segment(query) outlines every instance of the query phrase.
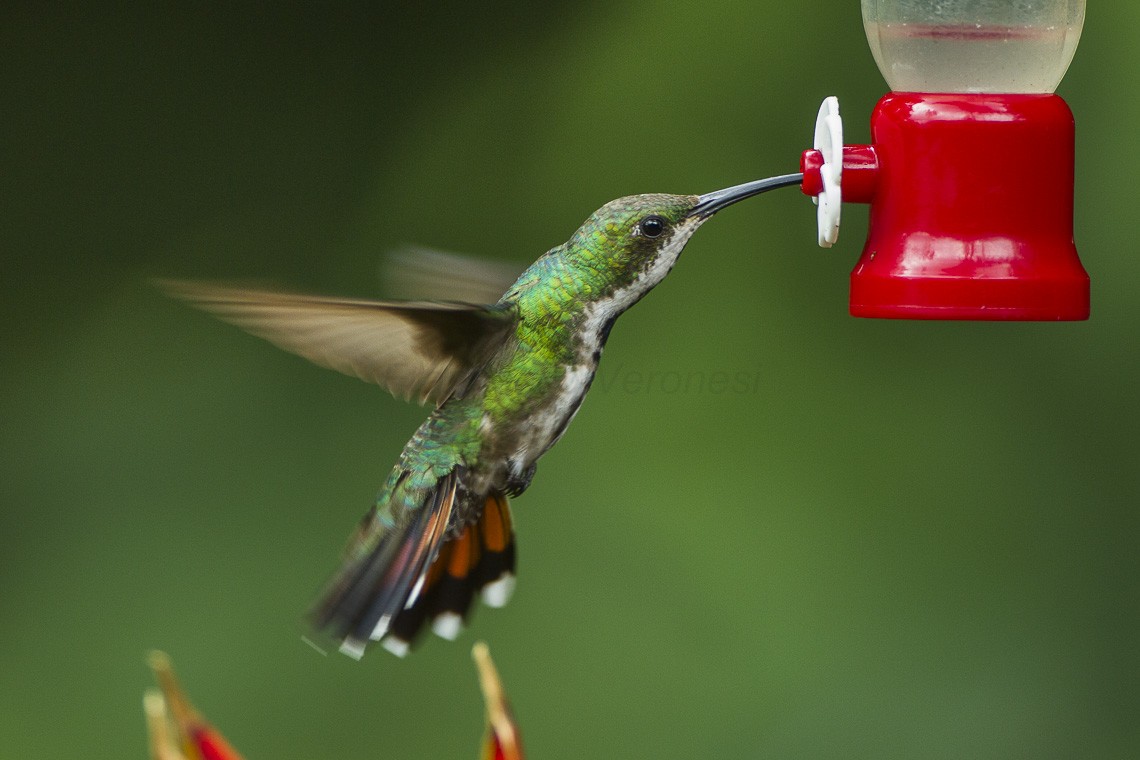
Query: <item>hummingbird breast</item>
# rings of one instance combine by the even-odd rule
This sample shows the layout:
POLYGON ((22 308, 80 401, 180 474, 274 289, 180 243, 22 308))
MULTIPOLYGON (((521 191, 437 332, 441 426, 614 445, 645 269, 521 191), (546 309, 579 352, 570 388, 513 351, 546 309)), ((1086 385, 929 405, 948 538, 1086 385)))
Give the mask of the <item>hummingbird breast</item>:
POLYGON ((554 257, 536 262, 533 276, 522 275, 540 286, 519 292, 516 303, 521 314, 515 350, 489 380, 484 401, 486 411, 480 426, 481 437, 488 443, 482 465, 486 483, 501 488, 503 481, 528 483, 536 461, 560 439, 575 416, 593 380, 603 350, 614 322, 665 277, 700 221, 695 219, 679 227, 635 276, 616 286, 599 283, 584 291, 566 283, 579 283, 586 274, 570 270, 564 257, 554 257))
POLYGON ((576 414, 594 378, 610 321, 605 324, 585 324, 565 339, 552 345, 525 344, 507 368, 488 389, 487 411, 483 416, 481 431, 489 445, 485 450, 489 457, 485 461, 495 473, 492 479, 500 487, 503 480, 528 482, 536 461, 561 438, 576 414), (513 402, 506 414, 498 413, 498 392, 507 387, 513 402))
POLYGON ((521 478, 536 462, 546 452, 561 438, 579 409, 596 371, 596 362, 565 366, 561 381, 545 402, 517 426, 513 444, 507 458, 510 475, 515 478, 521 478))

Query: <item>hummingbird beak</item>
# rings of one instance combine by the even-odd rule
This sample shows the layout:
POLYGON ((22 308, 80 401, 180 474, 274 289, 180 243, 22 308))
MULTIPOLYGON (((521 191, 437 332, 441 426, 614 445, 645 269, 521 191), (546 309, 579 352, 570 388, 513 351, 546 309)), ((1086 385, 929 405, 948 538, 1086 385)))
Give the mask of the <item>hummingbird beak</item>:
POLYGON ((802 173, 797 173, 761 179, 705 194, 698 196, 698 202, 686 216, 691 217, 695 216, 704 219, 722 209, 739 201, 770 190, 791 185, 800 184, 803 180, 802 173))

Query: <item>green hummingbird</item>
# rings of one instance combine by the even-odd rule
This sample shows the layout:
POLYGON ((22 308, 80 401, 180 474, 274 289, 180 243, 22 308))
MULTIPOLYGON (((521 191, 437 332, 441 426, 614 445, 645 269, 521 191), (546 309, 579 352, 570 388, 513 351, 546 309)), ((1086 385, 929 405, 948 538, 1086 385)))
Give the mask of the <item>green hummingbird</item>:
POLYGON ((495 304, 372 301, 306 296, 184 281, 162 282, 167 292, 317 364, 378 384, 396 395, 434 405, 434 410, 406 445, 374 503, 350 539, 341 565, 311 613, 314 623, 340 641, 341 651, 358 659, 373 640, 402 657, 427 621, 438 635, 453 640, 459 633, 477 593, 492 608, 506 604, 514 588, 515 542, 508 500, 523 493, 534 477, 537 460, 560 439, 583 402, 614 321, 668 275, 692 234, 719 209, 771 189, 799 183, 800 174, 758 180, 703 195, 645 194, 616 199, 599 208, 565 242, 536 259, 495 304))

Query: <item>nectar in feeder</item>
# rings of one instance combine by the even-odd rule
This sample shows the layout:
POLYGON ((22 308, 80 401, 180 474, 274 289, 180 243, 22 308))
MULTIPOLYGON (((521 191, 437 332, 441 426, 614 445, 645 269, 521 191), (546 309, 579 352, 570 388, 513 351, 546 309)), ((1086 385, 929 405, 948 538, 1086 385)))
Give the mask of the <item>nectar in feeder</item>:
POLYGON ((1085 0, 1034 0, 1014 3, 1007 0, 959 0, 955 2, 907 2, 879 0, 862 0, 862 13, 866 36, 875 61, 891 89, 897 92, 1015 93, 1050 93, 1055 90, 1072 60, 1083 26, 1085 0))

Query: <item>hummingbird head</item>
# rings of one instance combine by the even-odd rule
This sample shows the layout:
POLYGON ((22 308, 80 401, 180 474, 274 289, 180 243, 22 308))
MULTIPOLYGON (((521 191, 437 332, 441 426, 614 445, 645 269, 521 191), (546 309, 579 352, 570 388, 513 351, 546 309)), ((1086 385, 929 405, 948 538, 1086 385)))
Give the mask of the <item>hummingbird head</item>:
POLYGON ((696 230, 716 212, 738 201, 774 188, 799 183, 802 175, 787 175, 752 182, 702 195, 647 194, 624 197, 607 203, 591 215, 574 234, 563 248, 574 267, 589 279, 591 274, 605 281, 602 286, 591 290, 591 300, 605 303, 607 312, 621 313, 661 281, 674 265, 685 245, 696 230))
POLYGON ((599 208, 582 224, 566 244, 565 249, 574 262, 585 271, 597 272, 611 287, 602 290, 620 290, 639 283, 652 287, 665 276, 689 238, 704 221, 704 217, 690 213, 700 201, 697 196, 646 194, 616 199, 599 208))

